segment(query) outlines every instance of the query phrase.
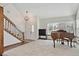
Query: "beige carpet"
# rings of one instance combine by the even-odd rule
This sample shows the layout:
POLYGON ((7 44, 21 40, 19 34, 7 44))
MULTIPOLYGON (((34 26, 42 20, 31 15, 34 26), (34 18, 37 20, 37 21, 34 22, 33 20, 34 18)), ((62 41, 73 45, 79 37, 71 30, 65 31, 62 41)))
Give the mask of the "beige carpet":
POLYGON ((52 40, 38 40, 31 42, 18 47, 12 49, 5 52, 4 53, 3 55, 6 56, 79 56, 79 48, 77 44, 77 48, 71 48, 66 45, 60 45, 60 43, 56 43, 56 48, 53 48, 53 44, 52 40))

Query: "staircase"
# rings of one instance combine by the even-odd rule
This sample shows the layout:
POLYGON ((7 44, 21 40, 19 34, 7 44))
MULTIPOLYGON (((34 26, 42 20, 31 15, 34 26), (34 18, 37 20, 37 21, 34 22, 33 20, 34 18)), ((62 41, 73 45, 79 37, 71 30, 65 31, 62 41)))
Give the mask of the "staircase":
POLYGON ((23 32, 17 28, 15 24, 6 16, 4 14, 4 30, 19 40, 23 42, 24 42, 24 32, 23 32))
MULTIPOLYGON (((8 17, 4 15, 4 10, 3 12, 4 8, 0 6, 0 57, 2 55, 5 49, 4 44, 4 30, 8 33, 12 35, 14 37, 21 41, 21 43, 14 44, 17 45, 21 45, 25 43, 26 43, 24 39, 24 32, 23 32, 17 28, 17 27, 8 17)), ((11 44, 11 46, 12 46, 12 45, 11 44)))

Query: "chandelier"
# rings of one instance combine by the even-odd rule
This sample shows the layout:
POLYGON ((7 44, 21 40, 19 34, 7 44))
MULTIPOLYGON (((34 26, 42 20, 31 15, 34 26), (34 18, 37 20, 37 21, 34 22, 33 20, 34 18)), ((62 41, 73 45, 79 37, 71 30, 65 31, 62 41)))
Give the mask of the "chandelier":
POLYGON ((28 11, 26 11, 26 16, 24 18, 25 21, 28 21, 29 19, 28 15, 28 11))

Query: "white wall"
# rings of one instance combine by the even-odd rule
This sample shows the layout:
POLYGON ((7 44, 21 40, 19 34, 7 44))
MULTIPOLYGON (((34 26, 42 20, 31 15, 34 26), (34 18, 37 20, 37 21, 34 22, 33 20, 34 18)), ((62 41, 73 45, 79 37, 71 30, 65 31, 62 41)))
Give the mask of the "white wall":
POLYGON ((38 24, 37 25, 38 18, 35 16, 30 15, 33 16, 27 21, 26 22, 26 28, 25 26, 26 30, 26 33, 25 34, 27 39, 36 40, 37 40, 38 36, 38 26, 37 28, 38 24), (32 26, 33 26, 33 27, 32 28, 32 26))

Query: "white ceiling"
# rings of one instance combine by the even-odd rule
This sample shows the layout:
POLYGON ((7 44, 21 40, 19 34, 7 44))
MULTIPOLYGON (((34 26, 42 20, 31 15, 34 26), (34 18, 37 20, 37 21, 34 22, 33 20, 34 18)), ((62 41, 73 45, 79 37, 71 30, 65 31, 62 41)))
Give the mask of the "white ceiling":
POLYGON ((47 18, 54 17, 67 16, 72 14, 73 13, 73 9, 76 7, 77 7, 78 4, 76 3, 77 4, 71 3, 17 3, 12 5, 24 16, 25 16, 25 11, 27 10, 35 16, 38 16, 40 18, 47 18))

